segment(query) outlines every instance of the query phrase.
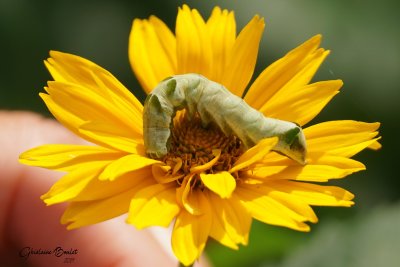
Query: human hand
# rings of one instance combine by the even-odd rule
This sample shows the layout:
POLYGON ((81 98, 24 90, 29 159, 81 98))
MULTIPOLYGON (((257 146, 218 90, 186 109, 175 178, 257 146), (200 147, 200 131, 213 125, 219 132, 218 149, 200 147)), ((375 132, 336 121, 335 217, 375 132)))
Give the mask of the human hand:
POLYGON ((18 163, 18 157, 20 153, 30 148, 47 143, 79 144, 83 142, 54 121, 29 112, 14 112, 0 111, 0 266, 130 266, 177 266, 177 261, 164 250, 160 244, 149 231, 139 231, 130 225, 125 224, 123 218, 119 217, 109 221, 75 230, 68 231, 59 221, 65 208, 63 204, 47 207, 40 198, 62 174, 43 169, 24 166, 18 163), (58 257, 54 253, 50 255, 42 254, 33 254, 27 255, 31 250, 54 251, 58 246, 64 251, 77 253, 58 257))

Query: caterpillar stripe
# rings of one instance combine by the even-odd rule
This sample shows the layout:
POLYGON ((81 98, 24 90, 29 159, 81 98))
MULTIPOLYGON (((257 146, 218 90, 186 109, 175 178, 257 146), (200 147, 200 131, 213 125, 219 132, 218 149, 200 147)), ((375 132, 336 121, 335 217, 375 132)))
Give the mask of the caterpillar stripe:
POLYGON ((145 100, 143 118, 143 125, 144 143, 147 155, 152 158, 161 158, 168 153, 168 140, 171 134, 172 121, 177 110, 186 108, 191 118, 197 113, 201 120, 203 127, 207 127, 213 121, 225 135, 236 135, 247 149, 255 145, 262 139, 275 136, 279 139, 273 150, 294 160, 301 164, 305 164, 306 152, 307 151, 305 138, 301 127, 295 123, 266 117, 260 112, 252 108, 241 98, 229 92, 225 87, 198 74, 185 74, 170 77, 158 84, 145 100))

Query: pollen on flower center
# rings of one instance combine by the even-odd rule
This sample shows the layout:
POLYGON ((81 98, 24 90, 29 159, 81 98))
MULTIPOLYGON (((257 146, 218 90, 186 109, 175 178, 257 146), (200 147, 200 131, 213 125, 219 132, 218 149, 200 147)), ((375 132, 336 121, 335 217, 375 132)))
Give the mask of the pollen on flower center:
POLYGON ((183 162, 177 171, 185 175, 189 174, 192 167, 203 165, 210 161, 215 157, 212 152, 215 149, 221 149, 221 154, 217 162, 204 173, 212 173, 229 170, 244 151, 241 140, 234 135, 226 136, 216 125, 211 124, 205 128, 202 125, 200 118, 196 116, 190 120, 185 112, 182 112, 174 118, 174 126, 171 132, 169 148, 169 152, 162 160, 170 166, 175 166, 178 158, 183 162))

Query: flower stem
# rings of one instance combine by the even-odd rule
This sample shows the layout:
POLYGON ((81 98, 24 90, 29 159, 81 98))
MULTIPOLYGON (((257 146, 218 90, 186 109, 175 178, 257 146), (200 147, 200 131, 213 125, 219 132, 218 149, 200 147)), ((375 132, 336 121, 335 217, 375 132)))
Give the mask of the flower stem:
POLYGON ((190 265, 187 266, 180 262, 179 263, 179 267, 193 267, 194 265, 194 263, 190 265))

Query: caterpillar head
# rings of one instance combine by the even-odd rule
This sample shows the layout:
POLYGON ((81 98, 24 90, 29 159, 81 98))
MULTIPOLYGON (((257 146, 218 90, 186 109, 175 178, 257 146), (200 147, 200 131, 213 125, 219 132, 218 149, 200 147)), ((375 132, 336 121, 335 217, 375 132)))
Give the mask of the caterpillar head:
POLYGON ((306 140, 303 132, 301 127, 295 124, 295 127, 287 131, 280 139, 278 144, 280 148, 278 151, 299 163, 303 165, 307 164, 306 159, 307 149, 306 140))

